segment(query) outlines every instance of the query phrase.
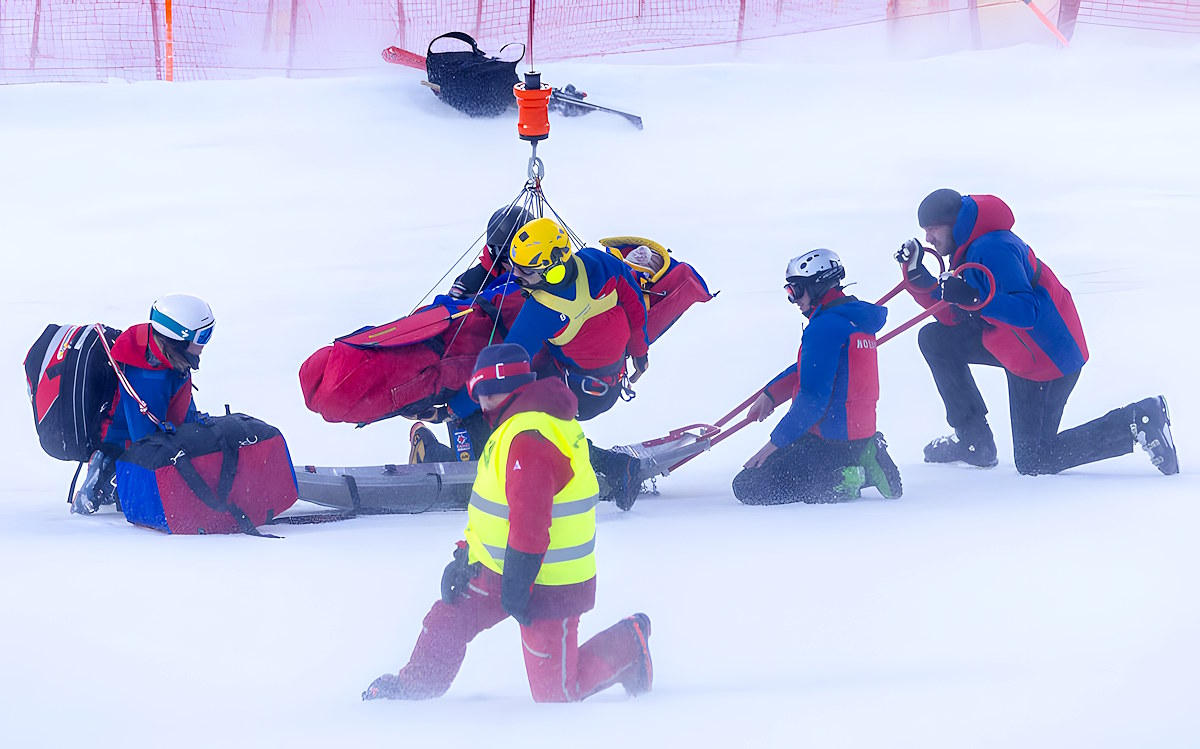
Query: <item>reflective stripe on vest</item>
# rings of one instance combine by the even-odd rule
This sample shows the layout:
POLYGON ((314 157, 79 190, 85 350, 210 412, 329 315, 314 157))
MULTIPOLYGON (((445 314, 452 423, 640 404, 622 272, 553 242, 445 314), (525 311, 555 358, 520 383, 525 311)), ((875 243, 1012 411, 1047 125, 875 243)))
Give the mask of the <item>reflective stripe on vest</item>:
POLYGON ((576 266, 575 292, 574 299, 566 299, 553 294, 543 289, 532 290, 532 298, 544 306, 564 316, 568 320, 566 329, 558 335, 548 339, 549 343, 561 347, 569 343, 589 319, 614 308, 618 303, 618 296, 615 290, 594 300, 590 295, 588 279, 585 266, 581 258, 576 254, 571 257, 576 266))
MULTIPOLYGON (((584 558, 594 553, 595 538, 583 545, 564 549, 549 549, 543 559, 543 570, 547 564, 566 562, 584 558)), ((493 558, 503 560, 507 547, 497 547, 484 544, 485 548, 493 558)), ((538 584, 550 584, 542 582, 539 575, 538 584)))
POLYGON ((508 419, 495 431, 483 449, 468 513, 467 537, 470 563, 478 561, 495 572, 503 574, 504 557, 508 542, 510 509, 505 488, 511 443, 522 432, 533 431, 543 436, 570 460, 573 477, 563 489, 554 496, 551 510, 550 543, 534 583, 544 585, 567 585, 586 581, 595 576, 595 508, 598 498, 598 483, 590 463, 588 443, 577 421, 557 419, 541 412, 522 412, 508 419))

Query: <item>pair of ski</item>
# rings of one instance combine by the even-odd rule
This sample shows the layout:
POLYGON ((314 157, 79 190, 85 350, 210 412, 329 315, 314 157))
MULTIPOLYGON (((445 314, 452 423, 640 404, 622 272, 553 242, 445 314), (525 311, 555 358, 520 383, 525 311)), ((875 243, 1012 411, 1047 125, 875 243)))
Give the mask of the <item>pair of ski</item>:
MULTIPOLYGON (((551 101, 560 105, 564 111, 573 109, 579 112, 594 111, 605 112, 619 116, 631 123, 639 130, 643 129, 643 123, 640 116, 595 104, 586 100, 587 93, 576 90, 574 86, 569 85, 564 88, 552 88, 551 101)), ((426 69, 426 57, 394 46, 390 46, 382 52, 383 59, 388 62, 422 70, 426 69)), ((437 92, 440 87, 427 81, 420 82, 437 92)))

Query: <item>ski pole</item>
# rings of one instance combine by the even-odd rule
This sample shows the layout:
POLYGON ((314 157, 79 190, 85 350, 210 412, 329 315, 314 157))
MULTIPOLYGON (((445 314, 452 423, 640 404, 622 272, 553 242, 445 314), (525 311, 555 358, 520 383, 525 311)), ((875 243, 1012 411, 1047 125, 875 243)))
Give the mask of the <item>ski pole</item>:
POLYGON ((1069 41, 1059 30, 1056 26, 1042 11, 1033 4, 1032 0, 1023 0, 1026 5, 1046 28, 1051 31, 1065 47, 1069 47, 1069 41))
MULTIPOLYGON (((971 305, 957 304, 961 309, 969 311, 976 311, 981 309, 991 302, 995 294, 995 282, 994 277, 990 270, 978 263, 968 262, 957 267, 953 274, 960 277, 963 270, 974 269, 981 271, 987 278, 989 290, 985 298, 976 304, 971 305)), ((899 334, 909 329, 922 320, 950 306, 947 301, 938 301, 914 317, 877 339, 876 346, 882 345, 899 334)))
POLYGON ((619 110, 591 103, 583 99, 586 95, 579 92, 571 92, 564 89, 553 88, 551 96, 552 99, 558 102, 591 110, 605 112, 617 115, 625 119, 632 124, 639 130, 643 129, 643 122, 640 116, 619 110))

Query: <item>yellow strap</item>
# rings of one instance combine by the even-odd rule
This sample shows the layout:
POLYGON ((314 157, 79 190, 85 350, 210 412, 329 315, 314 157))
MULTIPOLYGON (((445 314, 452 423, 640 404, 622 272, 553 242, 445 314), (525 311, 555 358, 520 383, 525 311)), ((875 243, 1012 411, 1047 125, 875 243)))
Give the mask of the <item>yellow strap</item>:
POLYGON ((583 325, 591 318, 614 308, 618 302, 616 290, 598 299, 593 299, 590 295, 586 270, 582 260, 575 254, 571 258, 576 264, 575 292, 574 299, 565 299, 542 289, 533 290, 531 296, 540 304, 564 316, 568 322, 566 329, 560 334, 547 340, 553 345, 564 346, 576 336, 583 325))

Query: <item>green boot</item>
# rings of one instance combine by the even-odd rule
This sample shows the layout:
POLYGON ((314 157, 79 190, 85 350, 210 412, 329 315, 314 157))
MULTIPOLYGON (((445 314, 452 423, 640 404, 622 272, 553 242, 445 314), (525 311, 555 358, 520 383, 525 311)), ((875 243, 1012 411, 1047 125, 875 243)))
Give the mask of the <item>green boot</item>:
POLYGON ((863 467, 856 465, 842 468, 842 481, 833 488, 834 501, 839 502, 861 497, 860 489, 866 484, 866 473, 863 467))
POLYGON ((898 469, 888 453, 886 440, 881 433, 877 432, 868 440, 858 462, 864 469, 866 478, 865 485, 875 487, 883 497, 893 499, 901 498, 902 492, 902 483, 898 469))

